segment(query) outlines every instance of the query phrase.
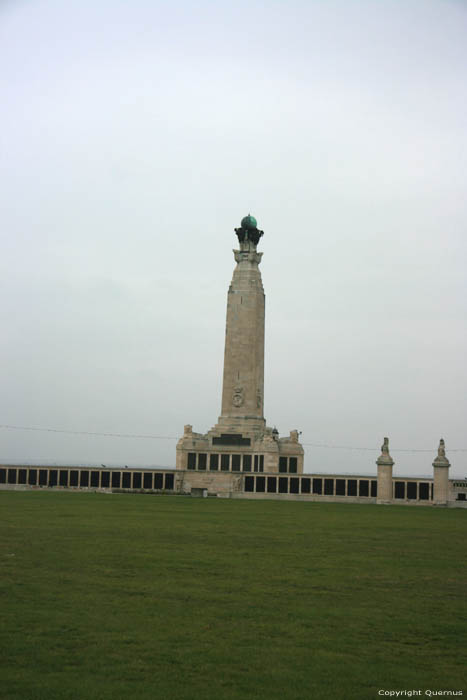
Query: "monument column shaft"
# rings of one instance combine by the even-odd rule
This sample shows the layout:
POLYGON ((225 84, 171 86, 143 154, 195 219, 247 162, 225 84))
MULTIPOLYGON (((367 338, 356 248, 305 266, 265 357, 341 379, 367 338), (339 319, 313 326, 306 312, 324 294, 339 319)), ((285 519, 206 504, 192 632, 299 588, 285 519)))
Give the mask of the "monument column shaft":
POLYGON ((241 242, 241 250, 233 251, 237 262, 228 294, 224 364, 222 403, 222 418, 239 418, 243 417, 263 419, 264 367, 265 297, 260 272, 258 267, 262 254, 256 252, 256 246, 249 241, 241 242))

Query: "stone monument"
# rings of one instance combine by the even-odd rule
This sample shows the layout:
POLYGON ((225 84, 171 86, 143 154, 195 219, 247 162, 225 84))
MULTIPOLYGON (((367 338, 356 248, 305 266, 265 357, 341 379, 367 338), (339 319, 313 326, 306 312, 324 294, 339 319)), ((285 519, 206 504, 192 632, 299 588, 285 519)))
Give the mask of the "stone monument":
POLYGON ((437 456, 433 462, 433 474, 434 496, 434 505, 446 505, 449 498, 449 474, 450 462, 446 456, 444 439, 440 439, 437 456))
POLYGON ((257 472, 298 474, 303 472, 303 449, 299 442, 299 432, 293 429, 287 437, 280 438, 277 430, 267 426, 264 416, 264 358, 265 298, 259 266, 263 254, 256 249, 264 231, 258 229, 256 219, 250 214, 242 219, 240 228, 235 229, 240 248, 233 251, 236 265, 228 292, 221 414, 216 425, 206 434, 194 433, 190 424, 185 426, 184 434, 177 444, 176 469, 190 471, 190 484, 194 487, 219 485, 235 490, 235 482, 226 478, 245 472, 257 472), (216 471, 219 478, 224 471, 224 480, 214 479, 216 471))
POLYGON ((384 437, 380 456, 376 462, 378 468, 377 477, 377 494, 378 492, 377 501, 378 504, 388 504, 393 502, 393 469, 394 461, 389 452, 389 437, 384 437))

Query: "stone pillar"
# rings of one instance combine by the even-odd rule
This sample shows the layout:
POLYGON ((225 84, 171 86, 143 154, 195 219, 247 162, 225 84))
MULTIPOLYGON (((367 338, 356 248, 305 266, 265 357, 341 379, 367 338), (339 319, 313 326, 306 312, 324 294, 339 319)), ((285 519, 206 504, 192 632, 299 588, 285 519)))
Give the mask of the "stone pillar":
POLYGON ((265 297, 259 267, 262 255, 256 249, 260 233, 256 228, 256 221, 250 215, 242 220, 242 228, 236 230, 241 249, 233 251, 237 263, 228 293, 221 416, 218 423, 231 428, 245 429, 249 424, 253 429, 264 428, 265 424, 263 410, 264 384, 264 342, 265 320, 265 297))
POLYGON ((381 449, 381 454, 376 463, 378 468, 377 475, 377 504, 388 504, 393 502, 393 482, 392 478, 394 461, 389 454, 389 441, 388 437, 385 437, 381 449))
POLYGON ((433 468, 434 472, 433 476, 434 488, 433 501, 434 505, 447 505, 449 492, 449 471, 450 463, 445 454, 445 444, 443 439, 440 439, 440 443, 438 449, 438 454, 433 463, 433 468))
MULTIPOLYGON (((228 453, 262 459, 264 472, 278 473, 280 457, 297 459, 297 474, 303 473, 304 450, 299 441, 299 431, 292 430, 289 437, 280 438, 277 430, 266 426, 264 415, 264 352, 265 330, 265 298, 259 266, 263 254, 256 249, 263 232, 257 228, 257 220, 249 214, 242 219, 240 228, 235 229, 240 247, 233 251, 236 263, 228 293, 221 412, 217 424, 205 434, 195 433, 190 425, 185 426, 183 437, 178 441, 176 468, 181 471, 187 469, 187 456, 191 452, 209 455, 228 453)), ((239 491, 242 477, 232 481, 234 490, 239 491)), ((210 478, 215 480, 215 474, 211 472, 210 478)))

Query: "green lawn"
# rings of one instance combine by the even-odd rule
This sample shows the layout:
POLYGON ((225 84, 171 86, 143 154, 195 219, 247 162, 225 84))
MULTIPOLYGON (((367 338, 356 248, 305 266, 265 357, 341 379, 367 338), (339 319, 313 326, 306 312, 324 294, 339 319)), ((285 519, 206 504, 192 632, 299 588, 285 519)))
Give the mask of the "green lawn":
POLYGON ((269 501, 198 499, 178 496, 59 493, 43 492, 0 492, 1 594, 1 659, 0 696, 13 700, 221 700, 238 699, 285 700, 379 698, 378 689, 459 690, 467 694, 465 674, 467 599, 466 572, 467 511, 417 507, 392 507, 269 501))

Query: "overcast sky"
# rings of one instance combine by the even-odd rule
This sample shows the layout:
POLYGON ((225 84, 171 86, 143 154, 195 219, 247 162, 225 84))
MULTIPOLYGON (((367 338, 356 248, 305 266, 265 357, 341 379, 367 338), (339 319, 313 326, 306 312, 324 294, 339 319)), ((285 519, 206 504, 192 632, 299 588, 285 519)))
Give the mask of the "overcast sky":
MULTIPOLYGON (((370 448, 366 451, 306 446, 305 471, 373 473, 383 437, 388 436, 397 474, 430 475, 440 436, 445 438, 452 476, 467 476, 467 342, 466 323, 467 3, 453 0, 222 1, 4 0, 0 6, 0 52, 1 348, 0 424, 10 426, 179 437, 186 422, 203 433, 216 423, 220 412, 226 296, 234 265, 235 225, 250 211, 266 233, 260 244, 266 301, 265 416, 284 435, 297 427, 304 443, 370 448)), ((175 466, 175 440, 101 437, 1 428, 0 461, 9 462, 91 463, 175 466)))

